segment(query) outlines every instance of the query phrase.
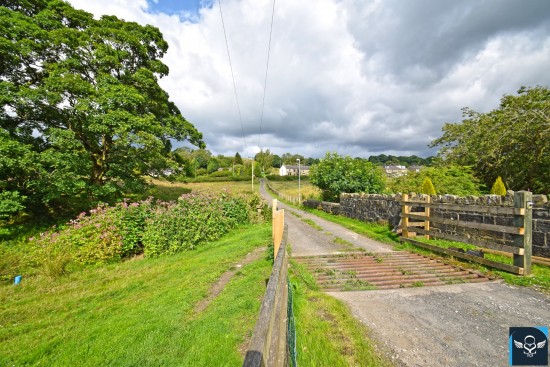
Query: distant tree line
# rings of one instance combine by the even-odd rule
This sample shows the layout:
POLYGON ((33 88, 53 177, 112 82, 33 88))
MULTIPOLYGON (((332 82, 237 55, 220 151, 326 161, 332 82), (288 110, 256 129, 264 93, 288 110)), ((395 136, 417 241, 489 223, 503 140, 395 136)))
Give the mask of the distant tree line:
POLYGON ((433 165, 434 157, 421 158, 415 155, 407 156, 398 156, 381 154, 376 156, 370 156, 367 160, 376 165, 400 165, 408 167, 413 165, 422 166, 429 166, 433 165))
POLYGON ((255 155, 253 159, 249 158, 243 159, 238 151, 234 156, 215 155, 209 150, 204 148, 196 149, 189 147, 182 147, 174 149, 170 154, 172 158, 178 165, 164 172, 172 179, 185 181, 190 178, 223 177, 227 177, 227 179, 250 177, 253 163, 255 176, 268 175, 273 168, 280 168, 283 164, 290 165, 297 165, 297 159, 300 159, 300 164, 310 166, 319 163, 320 159, 308 157, 298 154, 286 153, 281 156, 271 153, 269 149, 262 150, 255 155))

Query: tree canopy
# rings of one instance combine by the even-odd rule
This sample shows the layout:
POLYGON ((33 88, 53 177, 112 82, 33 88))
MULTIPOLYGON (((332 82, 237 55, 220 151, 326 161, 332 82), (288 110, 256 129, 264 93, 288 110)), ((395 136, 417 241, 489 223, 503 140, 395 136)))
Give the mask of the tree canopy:
POLYGON ((144 26, 112 16, 103 16, 99 19, 60 0, 42 1, 21 1, 9 0, 0 7, 0 153, 0 179, 2 189, 44 204, 63 197, 78 197, 90 200, 104 200, 125 192, 143 189, 145 185, 142 175, 151 173, 160 174, 170 165, 171 140, 187 140, 198 147, 204 147, 202 136, 191 123, 186 120, 164 90, 158 85, 158 80, 168 74, 168 67, 160 61, 169 47, 158 28, 148 25, 144 26))
POLYGON ((402 165, 407 166, 414 165, 431 166, 433 162, 433 157, 422 158, 415 155, 409 156, 397 156, 381 154, 376 156, 369 156, 368 160, 376 165, 402 165))
POLYGON ((446 123, 443 128, 443 136, 433 141, 431 147, 440 147, 439 157, 448 163, 471 166, 475 174, 484 182, 487 187, 491 186, 495 177, 501 176, 506 186, 514 190, 531 190, 537 193, 550 193, 550 89, 541 86, 529 88, 521 87, 517 96, 504 95, 501 99, 499 108, 486 113, 477 112, 469 108, 463 108, 463 121, 459 123, 446 123))
POLYGON ((271 168, 273 165, 273 153, 272 155, 269 149, 263 150, 263 149, 255 155, 254 159, 258 165, 260 169, 261 172, 264 172, 269 173, 271 168))
POLYGON ((402 176, 394 178, 389 182, 389 189, 395 193, 405 193, 416 192, 425 193, 423 186, 426 178, 429 178, 435 190, 442 195, 446 194, 463 196, 470 195, 480 195, 482 186, 474 175, 470 167, 464 167, 451 165, 449 166, 426 167, 418 172, 409 172, 402 176))
POLYGON ((242 157, 241 156, 239 152, 238 151, 235 155, 233 164, 234 163, 236 165, 242 165, 243 163, 242 157))
POLYGON ((384 187, 384 179, 381 171, 370 162, 366 160, 357 160, 347 156, 344 157, 334 153, 327 152, 324 158, 318 164, 311 167, 310 174, 310 182, 322 190, 322 200, 339 201, 340 194, 345 192, 350 193, 379 193, 383 191, 384 187))

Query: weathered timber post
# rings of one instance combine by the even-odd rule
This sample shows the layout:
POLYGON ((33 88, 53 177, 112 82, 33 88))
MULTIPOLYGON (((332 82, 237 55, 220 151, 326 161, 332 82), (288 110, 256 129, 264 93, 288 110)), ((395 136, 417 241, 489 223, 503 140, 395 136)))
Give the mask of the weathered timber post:
POLYGON ((401 220, 402 228, 402 237, 407 238, 409 237, 408 227, 409 225, 409 219, 406 215, 410 214, 410 206, 406 203, 405 202, 409 200, 408 194, 402 194, 402 222, 401 220))
POLYGON ((513 223, 515 227, 518 227, 518 233, 514 237, 514 244, 518 247, 524 249, 524 255, 513 254, 513 264, 524 269, 523 275, 529 275, 531 271, 532 243, 532 192, 520 191, 514 194, 514 206, 517 211, 514 216, 513 223))
MULTIPOLYGON (((430 219, 429 221, 430 213, 430 208, 429 206, 425 206, 424 209, 425 214, 424 215, 426 216, 426 220, 424 222, 424 229, 425 231, 429 231, 430 229, 430 219)), ((429 194, 426 198, 425 202, 428 204, 432 203, 431 202, 431 197, 429 194)), ((426 233, 425 237, 428 239, 430 238, 429 234, 426 233)))
POLYGON ((275 220, 277 208, 277 203, 278 205, 277 199, 273 199, 272 204, 272 239, 274 243, 275 237, 275 220))
POLYGON ((274 217, 273 223, 274 237, 274 258, 276 258, 283 238, 284 224, 284 209, 281 209, 276 211, 274 217))

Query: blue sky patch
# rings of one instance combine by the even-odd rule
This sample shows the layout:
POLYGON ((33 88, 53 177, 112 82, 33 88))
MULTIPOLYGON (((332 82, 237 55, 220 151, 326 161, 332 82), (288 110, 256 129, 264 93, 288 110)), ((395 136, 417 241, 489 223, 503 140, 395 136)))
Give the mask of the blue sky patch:
POLYGON ((198 17, 199 9, 205 7, 211 7, 214 0, 147 0, 149 5, 149 9, 154 13, 165 13, 171 15, 176 14, 188 19, 192 19, 198 17))

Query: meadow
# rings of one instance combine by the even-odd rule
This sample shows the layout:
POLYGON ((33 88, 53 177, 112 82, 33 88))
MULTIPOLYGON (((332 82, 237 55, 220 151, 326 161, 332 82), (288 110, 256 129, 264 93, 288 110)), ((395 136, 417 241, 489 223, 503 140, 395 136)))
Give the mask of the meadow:
MULTIPOLYGON (((233 181, 211 182, 196 182, 186 183, 166 181, 165 180, 151 179, 150 182, 154 185, 148 194, 164 201, 176 200, 180 195, 196 191, 203 192, 208 191, 219 192, 224 191, 233 194, 251 195, 253 193, 251 181, 233 181)), ((258 193, 259 181, 255 179, 254 186, 254 192, 258 193)))
POLYGON ((284 195, 297 198, 299 191, 303 199, 318 199, 320 195, 320 190, 314 186, 310 183, 309 179, 305 178, 300 181, 300 190, 298 190, 298 180, 286 181, 280 181, 270 180, 269 182, 272 187, 279 192, 284 195))

